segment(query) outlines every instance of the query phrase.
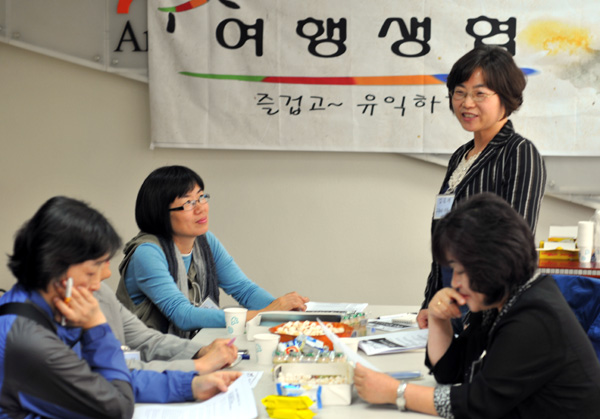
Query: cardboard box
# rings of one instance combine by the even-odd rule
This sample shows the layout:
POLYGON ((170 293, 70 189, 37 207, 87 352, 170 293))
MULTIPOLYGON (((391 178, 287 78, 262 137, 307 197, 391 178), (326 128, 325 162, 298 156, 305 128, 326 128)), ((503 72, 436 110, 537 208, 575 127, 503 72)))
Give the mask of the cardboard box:
POLYGON ((579 249, 576 248, 576 244, 571 242, 541 242, 541 247, 537 249, 539 254, 539 260, 549 260, 572 261, 579 261, 579 249))
MULTIPOLYGON (((331 363, 289 363, 277 365, 274 370, 274 381, 278 384, 278 378, 282 373, 289 374, 298 374, 315 376, 332 375, 339 375, 343 377, 348 384, 326 384, 321 386, 321 401, 323 406, 346 405, 350 405, 352 400, 352 390, 353 368, 348 362, 333 362, 331 363)), ((281 383, 285 385, 289 383, 281 383)))
POLYGON ((553 242, 576 242, 578 226, 549 226, 549 237, 548 241, 553 242))

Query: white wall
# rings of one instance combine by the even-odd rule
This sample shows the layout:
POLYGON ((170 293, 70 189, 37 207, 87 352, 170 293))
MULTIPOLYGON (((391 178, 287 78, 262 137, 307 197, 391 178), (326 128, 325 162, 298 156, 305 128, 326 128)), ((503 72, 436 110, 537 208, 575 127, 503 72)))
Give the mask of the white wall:
MULTIPOLYGON (((245 272, 255 281, 277 296, 294 289, 318 301, 368 302, 374 304, 419 304, 429 268, 429 228, 434 197, 445 171, 443 167, 394 154, 149 149, 148 85, 143 83, 79 66, 0 43, 0 189, 3 201, 0 205, 0 287, 9 288, 14 281, 6 266, 6 255, 11 253, 14 233, 48 197, 60 194, 85 200, 108 216, 125 241, 137 232, 133 211, 137 190, 148 173, 156 167, 169 164, 188 165, 202 176, 212 196, 210 226, 245 272)), ((545 238, 550 224, 572 225, 593 215, 592 209, 547 197, 544 201, 538 227, 538 237, 545 238)), ((118 280, 117 265, 121 258, 120 253, 113 262, 113 275, 108 281, 114 288, 118 280)), ((456 144, 469 139, 467 135, 456 144)))

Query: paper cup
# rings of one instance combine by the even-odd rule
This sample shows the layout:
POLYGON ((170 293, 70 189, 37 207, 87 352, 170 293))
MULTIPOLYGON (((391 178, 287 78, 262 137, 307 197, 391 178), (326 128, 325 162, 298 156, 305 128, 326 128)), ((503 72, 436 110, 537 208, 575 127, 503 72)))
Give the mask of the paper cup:
POLYGON ((227 333, 232 336, 243 335, 245 331, 246 320, 247 310, 246 308, 234 307, 236 308, 225 308, 224 310, 227 333))
POLYGON ((280 336, 275 334, 265 333, 261 333, 254 335, 256 350, 257 360, 258 364, 265 365, 271 365, 273 360, 273 355, 276 349, 279 342, 280 336))
POLYGON ((592 254, 592 248, 593 247, 589 246, 587 247, 579 248, 579 259, 580 263, 589 263, 591 262, 592 254))
POLYGON ((577 245, 579 249, 588 248, 592 248, 594 244, 594 222, 590 221, 579 221, 578 225, 577 236, 577 245))

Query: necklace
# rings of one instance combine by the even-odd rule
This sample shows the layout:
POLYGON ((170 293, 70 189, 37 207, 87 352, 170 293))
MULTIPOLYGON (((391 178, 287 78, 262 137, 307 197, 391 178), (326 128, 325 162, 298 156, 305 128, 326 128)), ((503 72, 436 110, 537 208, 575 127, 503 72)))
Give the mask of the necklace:
POLYGON ((467 160, 468 151, 464 154, 463 158, 452 174, 448 182, 448 188, 445 194, 451 194, 460 183, 463 179, 470 168, 476 160, 481 153, 481 151, 475 154, 469 159, 467 160))

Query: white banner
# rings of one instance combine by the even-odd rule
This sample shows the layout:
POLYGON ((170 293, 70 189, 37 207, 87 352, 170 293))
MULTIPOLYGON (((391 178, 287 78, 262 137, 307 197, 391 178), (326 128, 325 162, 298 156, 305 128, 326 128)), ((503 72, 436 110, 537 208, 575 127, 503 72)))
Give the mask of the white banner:
POLYGON ((534 142, 544 155, 600 155, 600 132, 598 28, 600 5, 596 0, 586 0, 574 3, 552 0, 543 3, 509 0, 492 2, 380 0, 211 0, 148 0, 150 98, 152 146, 234 149, 363 151, 429 153, 449 153, 471 138, 449 111, 445 78, 455 60, 480 43, 500 45, 508 49, 528 77, 524 106, 511 118, 517 131, 534 142))

